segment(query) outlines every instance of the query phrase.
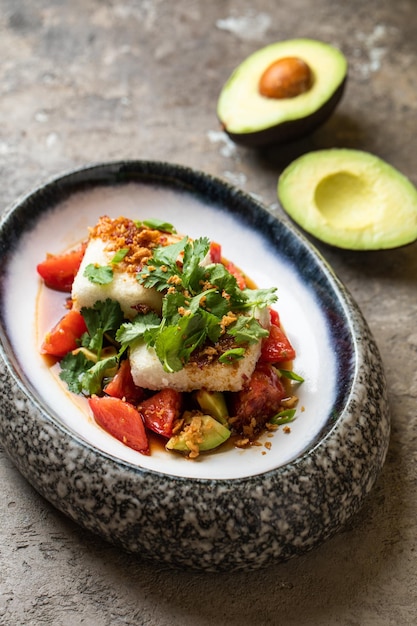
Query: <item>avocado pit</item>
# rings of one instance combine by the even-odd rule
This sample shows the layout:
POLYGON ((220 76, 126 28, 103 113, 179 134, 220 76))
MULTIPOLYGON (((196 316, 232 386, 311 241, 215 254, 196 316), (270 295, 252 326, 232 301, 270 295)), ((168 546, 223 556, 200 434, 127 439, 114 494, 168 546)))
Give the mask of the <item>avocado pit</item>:
POLYGON ((270 64, 262 74, 259 81, 259 91, 262 96, 269 98, 281 99, 288 98, 293 98, 309 91, 313 84, 313 74, 309 66, 303 59, 296 57, 284 57, 277 60, 270 64))
POLYGON ((302 137, 312 132, 327 120, 338 104, 343 94, 347 78, 347 60, 341 51, 323 42, 309 39, 295 39, 273 43, 256 51, 247 57, 232 73, 220 92, 217 107, 217 114, 222 128, 232 140, 238 144, 254 148, 275 144, 283 144, 302 137))

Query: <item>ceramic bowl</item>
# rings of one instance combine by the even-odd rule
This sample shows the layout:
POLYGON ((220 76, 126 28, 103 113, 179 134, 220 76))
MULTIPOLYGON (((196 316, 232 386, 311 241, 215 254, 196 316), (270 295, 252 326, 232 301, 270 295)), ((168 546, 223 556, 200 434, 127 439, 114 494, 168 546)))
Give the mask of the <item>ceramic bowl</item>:
MULTIPOLYGON (((335 533, 357 512, 378 477, 386 455, 390 426, 384 374, 378 349, 360 310, 323 258, 290 224, 279 220, 252 197, 222 181, 182 166, 162 162, 132 161, 93 165, 73 171, 42 185, 5 212, 0 225, 1 283, 1 347, 0 440, 19 471, 48 501, 80 525, 140 557, 174 567, 211 571, 254 570, 307 552, 335 533), (159 448, 146 457, 123 445, 98 427, 82 403, 68 393, 38 353, 42 334, 56 317, 54 300, 40 316, 41 286, 35 268, 47 252, 58 253, 85 237, 88 228, 103 214, 141 219, 156 217, 173 223, 179 231, 194 237, 207 235, 221 244, 224 255, 250 275, 259 287, 277 286, 280 318, 298 354, 293 367, 306 380, 299 388, 299 411, 288 433, 282 428, 250 449, 227 448, 192 461, 159 448)), ((63 295, 57 294, 57 307, 63 295)))

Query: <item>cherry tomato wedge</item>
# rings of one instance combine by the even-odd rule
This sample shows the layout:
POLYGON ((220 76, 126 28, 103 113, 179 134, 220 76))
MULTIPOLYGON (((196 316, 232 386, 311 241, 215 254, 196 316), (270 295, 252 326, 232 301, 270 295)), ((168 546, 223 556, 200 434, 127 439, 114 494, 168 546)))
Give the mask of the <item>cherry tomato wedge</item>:
POLYGON ((53 328, 50 332, 47 333, 41 346, 41 353, 57 357, 61 357, 78 347, 77 341, 87 329, 84 319, 79 311, 70 309, 53 328))
POLYGON ((94 395, 88 399, 89 405, 96 421, 101 427, 114 437, 129 447, 145 455, 149 455, 149 443, 141 415, 133 405, 119 398, 107 396, 101 397, 94 395))
POLYGON ((210 258, 212 263, 221 263, 222 261, 221 245, 215 242, 211 241, 209 250, 210 258))
POLYGON ((119 368, 112 380, 108 383, 104 389, 104 391, 107 395, 125 400, 133 404, 140 402, 144 396, 144 392, 142 388, 135 385, 131 373, 130 364, 128 359, 124 359, 120 364, 119 368))
POLYGON ((263 341, 260 360, 265 362, 272 363, 278 363, 295 359, 296 354, 294 349, 285 333, 278 325, 272 324, 270 328, 270 335, 263 341))
POLYGON ((251 425, 254 417, 259 423, 260 417, 264 423, 278 410, 280 404, 286 393, 285 388, 272 364, 266 363, 259 363, 248 382, 243 389, 232 395, 231 404, 232 414, 238 418, 242 424, 251 425))
POLYGON ((138 407, 138 409, 143 417, 146 427, 156 433, 166 437, 171 437, 172 433, 173 423, 180 415, 182 404, 182 394, 174 389, 163 389, 141 403, 138 407))
POLYGON ((246 282, 245 278, 243 274, 232 262, 228 261, 225 264, 226 269, 234 276, 240 289, 242 289, 242 290, 246 288, 246 282))
POLYGON ((269 309, 270 315, 270 320, 271 324, 278 326, 280 326, 280 320, 278 311, 272 308, 269 309))
POLYGON ((70 292, 74 278, 79 268, 86 249, 86 243, 83 243, 77 248, 67 253, 60 255, 47 255, 45 260, 37 265, 37 271, 48 287, 58 291, 70 292))

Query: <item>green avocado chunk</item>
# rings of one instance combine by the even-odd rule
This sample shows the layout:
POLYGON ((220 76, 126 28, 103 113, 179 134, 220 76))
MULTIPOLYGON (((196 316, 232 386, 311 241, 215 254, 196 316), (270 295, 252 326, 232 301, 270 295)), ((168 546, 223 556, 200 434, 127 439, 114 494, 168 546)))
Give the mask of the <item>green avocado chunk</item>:
POLYGON ((228 411, 223 392, 209 391, 201 389, 196 392, 195 397, 202 411, 210 415, 219 422, 224 425, 227 426, 228 411))
POLYGON ((417 189, 404 175, 383 160, 369 153, 357 150, 335 148, 307 153, 295 160, 283 171, 278 182, 278 197, 283 208, 298 225, 318 239, 336 247, 354 250, 366 250, 389 249, 405 245, 417 240, 417 189))
POLYGON ((178 435, 171 437, 166 444, 166 449, 187 453, 197 453, 203 451, 211 450, 221 445, 229 438, 231 434, 230 430, 211 416, 202 414, 190 413, 186 418, 185 425, 178 435))
POLYGON ((256 147, 287 142, 308 134, 328 119, 342 97, 347 77, 348 64, 346 58, 340 50, 324 42, 304 38, 282 41, 271 44, 253 53, 235 69, 223 87, 219 96, 217 107, 217 115, 224 130, 235 143, 251 147, 256 147), (281 62, 284 66, 284 73, 278 71, 278 78, 268 71, 281 62), (309 69, 309 76, 298 75, 300 65, 309 69), (268 78, 267 89, 263 89, 265 75, 269 72, 272 77, 268 78), (273 83, 278 80, 279 86, 273 83))

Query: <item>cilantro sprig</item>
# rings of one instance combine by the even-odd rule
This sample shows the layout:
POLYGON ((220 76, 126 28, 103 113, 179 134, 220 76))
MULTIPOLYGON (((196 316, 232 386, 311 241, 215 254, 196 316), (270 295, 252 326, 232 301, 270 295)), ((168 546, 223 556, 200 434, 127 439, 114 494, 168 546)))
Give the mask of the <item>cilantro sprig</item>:
POLYGON ((229 334, 234 337, 238 344, 245 344, 249 345, 257 342, 262 338, 268 336, 269 332, 261 326, 258 320, 254 316, 248 317, 241 315, 229 330, 229 334))
POLYGON ((84 307, 80 310, 87 325, 87 331, 81 338, 81 349, 70 352, 60 361, 61 369, 60 376, 67 384, 70 390, 79 394, 91 395, 101 391, 104 378, 116 367, 119 359, 117 352, 116 333, 124 321, 124 315, 119 303, 110 299, 103 301, 97 301, 92 308, 84 307), (103 348, 109 344, 115 346, 114 354, 107 356, 103 348), (87 357, 87 353, 91 354, 91 358, 87 357))
POLYGON ((166 372, 178 371, 184 367, 194 351, 208 340, 216 344, 221 334, 227 332, 234 340, 237 347, 229 350, 227 355, 220 358, 220 362, 227 363, 243 357, 245 352, 242 348, 257 342, 269 333, 261 325, 255 315, 257 309, 266 307, 277 300, 276 289, 243 290, 239 287, 236 279, 222 263, 211 263, 206 261, 211 242, 205 236, 192 241, 185 237, 177 242, 167 246, 160 246, 155 249, 152 256, 137 275, 138 282, 147 288, 154 288, 164 293, 161 324, 141 333, 148 346, 153 347, 166 372), (228 323, 226 332, 223 319, 233 313, 236 319, 228 323))
POLYGON ((130 346, 134 346, 139 341, 145 337, 154 330, 158 329, 160 326, 161 320, 155 312, 150 312, 145 314, 139 315, 131 322, 124 322, 119 328, 116 333, 115 338, 120 345, 120 352, 122 353, 130 346))
POLYGON ((66 382, 70 391, 77 394, 83 394, 87 396, 101 393, 103 386, 103 381, 106 376, 110 376, 114 373, 118 363, 118 359, 115 355, 95 362, 87 358, 82 351, 75 351, 75 354, 70 352, 61 360, 61 367, 60 378, 66 382))
POLYGON ((92 308, 86 307, 81 308, 81 313, 84 318, 88 332, 82 338, 82 346, 83 346, 96 353, 98 358, 100 358, 105 338, 110 342, 114 341, 116 332, 122 324, 125 318, 122 310, 118 302, 108 298, 104 301, 97 301, 92 308))
POLYGON ((168 246, 159 246, 153 252, 152 258, 147 263, 137 276, 137 280, 145 287, 150 289, 154 288, 160 291, 166 290, 175 283, 177 279, 180 280, 180 271, 176 264, 178 256, 182 253, 187 242, 186 237, 181 240, 168 246))

